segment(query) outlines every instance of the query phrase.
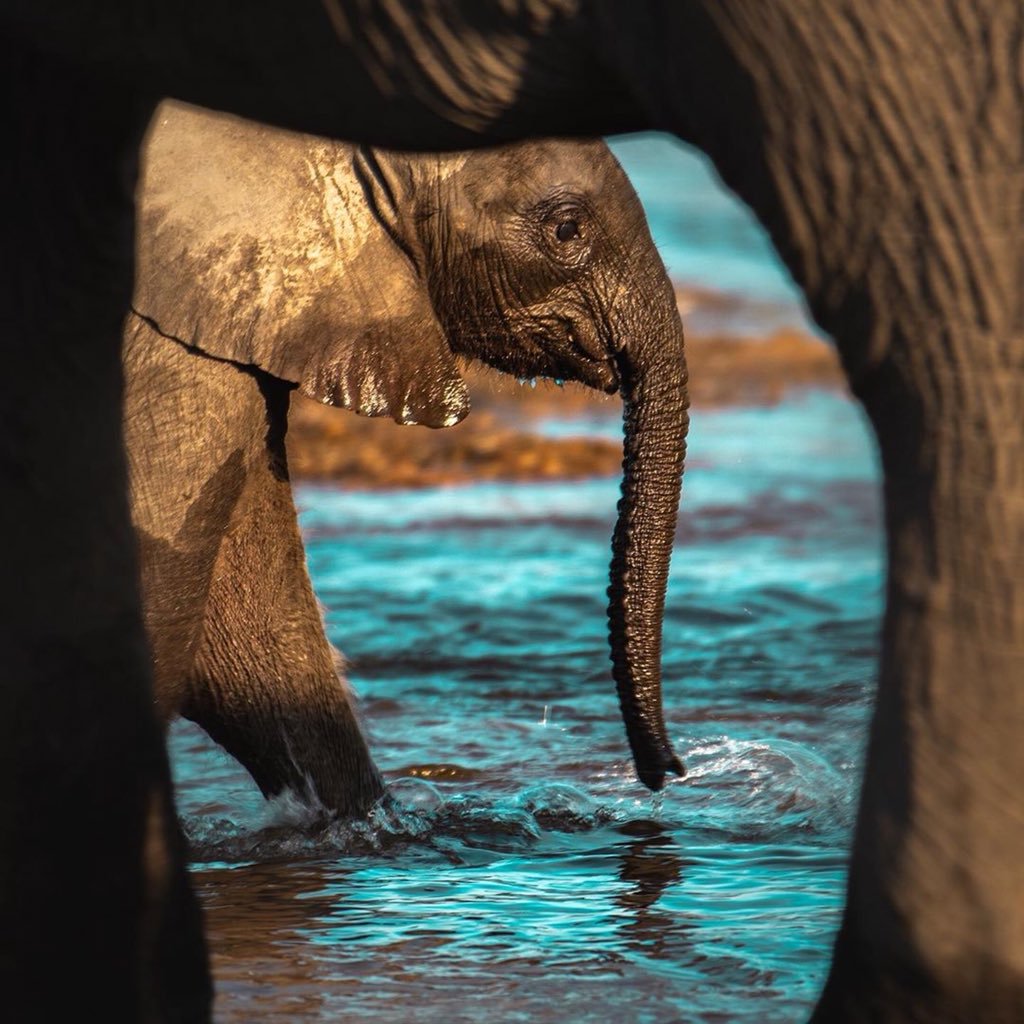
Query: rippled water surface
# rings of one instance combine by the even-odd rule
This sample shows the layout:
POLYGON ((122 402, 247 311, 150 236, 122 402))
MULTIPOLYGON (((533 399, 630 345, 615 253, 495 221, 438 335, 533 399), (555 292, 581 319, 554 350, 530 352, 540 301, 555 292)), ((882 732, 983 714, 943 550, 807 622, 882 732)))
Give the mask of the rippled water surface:
MULTIPOLYGON (((372 1015, 380 1021, 799 1021, 815 999, 841 904, 844 866, 872 681, 880 602, 880 539, 874 464, 859 416, 836 396, 814 396, 772 409, 696 412, 665 622, 665 699, 668 729, 690 772, 653 799, 633 779, 610 677, 604 630, 606 568, 617 480, 368 494, 309 487, 298 489, 311 569, 333 640, 347 653, 376 754, 398 805, 364 826, 308 829, 286 801, 268 808, 244 772, 185 723, 172 732, 179 802, 194 849, 196 881, 207 910, 221 1021, 305 1021, 372 1015)), ((616 431, 614 422, 551 423, 547 431, 616 431)))

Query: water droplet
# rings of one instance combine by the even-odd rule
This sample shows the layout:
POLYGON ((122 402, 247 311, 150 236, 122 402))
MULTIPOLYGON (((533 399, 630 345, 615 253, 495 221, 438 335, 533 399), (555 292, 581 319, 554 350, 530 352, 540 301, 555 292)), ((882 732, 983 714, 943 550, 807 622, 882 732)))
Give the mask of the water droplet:
POLYGON ((517 383, 521 386, 525 384, 526 382, 526 378, 522 377, 518 378, 517 379, 517 383))
POLYGON ((556 378, 555 377, 554 382, 558 387, 562 387, 564 384, 564 379, 560 378, 556 378))
POLYGON ((395 780, 387 786, 388 795, 404 810, 412 810, 422 812, 435 812, 442 808, 447 801, 436 786, 426 780, 406 777, 395 780))
POLYGON ((544 706, 542 719, 539 724, 543 726, 547 725, 549 721, 549 705, 545 704, 544 706))
POLYGON ((531 378, 529 383, 531 388, 536 388, 536 382, 537 384, 536 378, 531 378))
POLYGON ((571 785, 554 783, 536 785, 522 791, 513 798, 513 803, 530 814, 540 828, 546 831, 576 832, 595 827, 604 816, 601 807, 590 795, 571 785))

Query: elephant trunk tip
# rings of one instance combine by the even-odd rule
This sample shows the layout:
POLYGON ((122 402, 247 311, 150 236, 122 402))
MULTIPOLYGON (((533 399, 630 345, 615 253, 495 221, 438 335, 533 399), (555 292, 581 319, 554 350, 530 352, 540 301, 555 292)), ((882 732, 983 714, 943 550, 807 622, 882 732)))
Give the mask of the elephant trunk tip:
POLYGON ((653 752, 654 757, 650 759, 636 760, 636 771, 639 779, 651 792, 658 792, 664 787, 666 776, 671 773, 683 779, 686 774, 685 767, 680 759, 667 744, 653 752))

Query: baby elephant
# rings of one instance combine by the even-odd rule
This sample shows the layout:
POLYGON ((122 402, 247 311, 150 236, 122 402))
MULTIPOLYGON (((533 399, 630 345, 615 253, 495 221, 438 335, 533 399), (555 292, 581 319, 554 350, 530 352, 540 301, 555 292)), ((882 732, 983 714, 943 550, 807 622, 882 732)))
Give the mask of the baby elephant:
POLYGON ((267 796, 290 788, 310 804, 345 814, 362 813, 383 792, 310 586, 290 488, 284 443, 291 389, 358 413, 439 427, 457 423, 470 408, 456 356, 471 356, 518 377, 551 377, 623 394, 625 409, 624 475, 608 590, 613 673, 638 775, 651 790, 661 788, 666 772, 683 773, 663 728, 660 688, 661 620, 685 448, 687 396, 682 333, 673 293, 628 179, 600 142, 553 141, 444 156, 407 155, 337 145, 167 103, 154 121, 141 186, 135 306, 125 327, 126 423, 134 519, 139 533, 147 625, 155 661, 156 696, 165 718, 179 712, 198 723, 246 767, 267 796))

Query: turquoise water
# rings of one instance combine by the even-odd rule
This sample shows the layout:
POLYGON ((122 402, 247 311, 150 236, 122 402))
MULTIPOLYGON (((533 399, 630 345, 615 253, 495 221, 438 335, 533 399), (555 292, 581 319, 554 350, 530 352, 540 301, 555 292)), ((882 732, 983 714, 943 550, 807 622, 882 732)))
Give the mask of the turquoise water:
MULTIPOLYGON (((689 770, 654 799, 632 778, 609 671, 604 619, 606 574, 618 481, 489 485, 371 494, 308 486, 297 489, 311 570, 332 639, 347 653, 376 756, 400 806, 364 825, 309 828, 295 806, 265 804, 244 772, 185 722, 173 727, 172 742, 179 801, 207 914, 222 1021, 306 1021, 370 1015, 380 1021, 716 1021, 785 1022, 804 1018, 822 981, 837 920, 874 668, 881 594, 881 541, 874 459, 858 412, 840 396, 813 394, 770 409, 696 411, 665 619, 665 701, 668 729, 689 770)), ((546 432, 619 434, 614 418, 546 422, 546 432)))
POLYGON ((672 278, 689 286, 710 291, 732 300, 726 306, 698 304, 684 323, 694 334, 719 333, 763 335, 781 327, 814 330, 806 313, 801 294, 777 258, 766 232, 747 208, 721 184, 708 159, 699 151, 667 135, 648 134, 616 137, 609 144, 641 197, 655 243, 672 278))

